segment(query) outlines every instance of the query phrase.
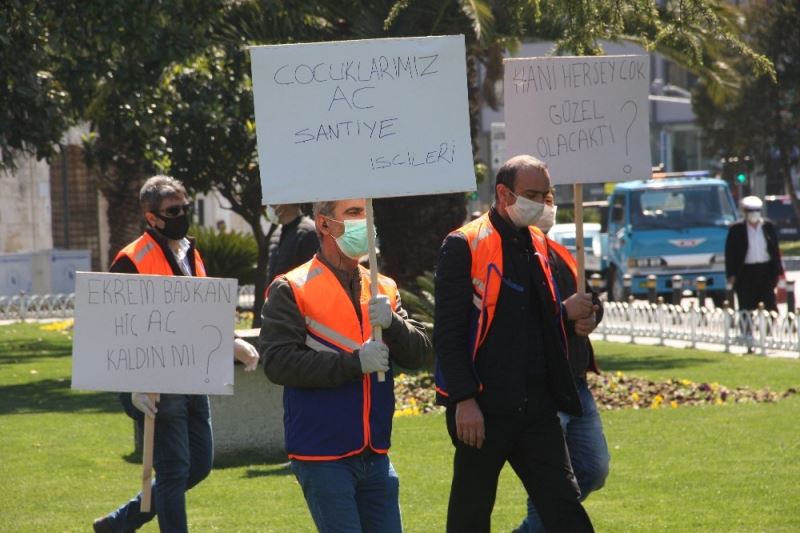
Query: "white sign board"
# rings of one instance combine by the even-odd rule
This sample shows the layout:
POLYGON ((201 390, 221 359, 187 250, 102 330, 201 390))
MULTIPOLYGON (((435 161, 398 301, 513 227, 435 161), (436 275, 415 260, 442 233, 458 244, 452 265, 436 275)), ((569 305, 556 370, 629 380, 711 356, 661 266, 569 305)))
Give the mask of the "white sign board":
POLYGON ((263 202, 273 204, 369 197, 375 198, 468 191, 476 188, 470 136, 464 37, 456 36, 349 41, 252 47, 251 56, 259 160, 263 202))
POLYGON ((132 392, 197 394, 233 394, 233 337, 236 303, 238 298, 237 279, 137 275, 78 272, 76 276, 72 385, 74 389, 132 392))
POLYGON ((650 85, 649 57, 645 55, 572 57, 544 57, 505 60, 504 93, 506 136, 506 157, 529 154, 545 162, 548 166, 553 184, 607 182, 649 178, 651 173, 648 94, 650 85))

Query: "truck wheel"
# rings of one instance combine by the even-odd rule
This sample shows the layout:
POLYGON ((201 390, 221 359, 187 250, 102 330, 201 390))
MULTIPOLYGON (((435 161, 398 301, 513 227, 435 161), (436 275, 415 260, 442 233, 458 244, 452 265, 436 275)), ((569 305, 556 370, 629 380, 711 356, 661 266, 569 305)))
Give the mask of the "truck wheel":
POLYGON ((617 277, 616 267, 612 266, 607 269, 606 279, 607 301, 624 301, 624 295, 623 288, 620 281, 617 277))

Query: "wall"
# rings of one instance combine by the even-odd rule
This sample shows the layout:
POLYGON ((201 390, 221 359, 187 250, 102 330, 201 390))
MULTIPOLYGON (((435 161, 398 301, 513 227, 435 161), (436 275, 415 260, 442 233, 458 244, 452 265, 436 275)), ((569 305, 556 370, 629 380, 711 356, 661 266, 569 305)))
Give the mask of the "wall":
POLYGON ((52 248, 50 188, 48 165, 43 161, 38 161, 31 157, 21 156, 16 160, 17 168, 12 172, 0 171, 0 253, 11 253, 52 248))

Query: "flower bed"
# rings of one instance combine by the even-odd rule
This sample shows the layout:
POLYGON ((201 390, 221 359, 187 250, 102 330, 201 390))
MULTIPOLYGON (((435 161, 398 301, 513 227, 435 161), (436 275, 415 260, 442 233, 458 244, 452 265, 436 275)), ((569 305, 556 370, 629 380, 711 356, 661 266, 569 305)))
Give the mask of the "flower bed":
MULTIPOLYGON (((694 405, 723 405, 736 403, 775 402, 797 393, 797 389, 791 388, 783 392, 777 392, 766 389, 753 389, 745 387, 729 388, 717 383, 699 383, 684 379, 672 379, 665 381, 655 381, 626 375, 620 371, 604 373, 600 375, 588 374, 588 382, 599 408, 603 410, 630 408, 634 409, 649 408, 655 409, 694 405)), ((440 406, 435 406, 435 392, 432 375, 425 373, 415 375, 401 374, 395 377, 396 417, 417 415, 442 410, 440 406)))

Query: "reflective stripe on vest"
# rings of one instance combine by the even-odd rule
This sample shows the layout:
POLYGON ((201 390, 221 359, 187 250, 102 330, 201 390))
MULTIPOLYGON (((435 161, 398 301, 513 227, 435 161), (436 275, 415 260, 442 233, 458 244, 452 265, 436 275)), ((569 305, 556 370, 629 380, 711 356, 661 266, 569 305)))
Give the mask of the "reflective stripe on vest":
MULTIPOLYGON (((138 274, 161 275, 174 275, 173 270, 163 252, 161 246, 146 232, 123 248, 116 256, 114 262, 123 257, 128 257, 136 267, 138 274)), ((206 277, 206 271, 200 255, 198 251, 194 248, 195 277, 206 277)))
MULTIPOLYGON (((468 242, 472 259, 470 276, 473 289, 473 303, 476 313, 471 327, 470 348, 473 365, 479 349, 489 332, 496 309, 503 277, 503 261, 502 240, 498 232, 492 225, 488 212, 452 233, 463 235, 468 242)), ((551 272, 549 264, 546 238, 539 228, 529 226, 532 242, 537 257, 548 284, 551 308, 559 322, 562 344, 566 348, 566 339, 561 322, 561 302, 551 272)), ((442 384, 442 375, 438 374, 437 392, 447 397, 446 384, 442 384)))
MULTIPOLYGON (((394 396, 392 375, 390 370, 384 382, 378 382, 375 374, 365 375, 359 380, 328 388, 316 388, 284 387, 284 417, 286 448, 290 458, 302 460, 333 460, 360 453, 367 448, 379 453, 387 453, 390 442, 391 424, 394 411, 394 396)), ((360 305, 362 319, 360 323, 350 298, 333 272, 315 256, 312 260, 284 275, 292 290, 295 301, 306 325, 305 346, 315 351, 354 352, 372 335, 368 315, 368 303, 371 296, 369 272, 360 266, 361 288, 360 305)), ((379 275, 379 292, 389 296, 391 307, 396 308, 398 300, 397 287, 391 279, 379 275)))

